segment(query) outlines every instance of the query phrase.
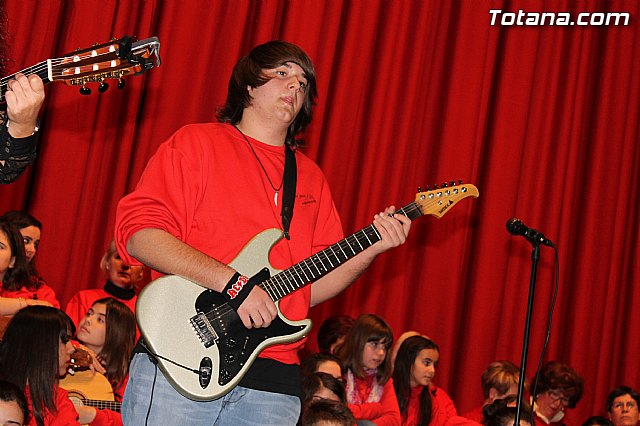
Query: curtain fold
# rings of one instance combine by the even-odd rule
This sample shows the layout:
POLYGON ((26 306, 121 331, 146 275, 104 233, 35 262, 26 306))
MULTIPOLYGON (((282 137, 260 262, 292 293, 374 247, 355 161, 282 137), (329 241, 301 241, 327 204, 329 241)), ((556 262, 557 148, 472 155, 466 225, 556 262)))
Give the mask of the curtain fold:
MULTIPOLYGON (((604 411, 604 399, 610 388, 623 383, 639 388, 640 331, 637 304, 639 288, 640 149, 637 144, 640 113, 640 8, 636 1, 400 1, 264 0, 260 1, 10 0, 6 1, 15 69, 125 35, 160 38, 163 64, 141 76, 127 77, 125 90, 117 90, 113 81, 106 93, 81 96, 75 88, 59 84, 48 85, 37 163, 14 184, 0 187, 0 210, 26 208, 45 224, 38 267, 64 303, 78 290, 102 286, 98 263, 113 234, 115 207, 120 198, 134 188, 148 159, 165 139, 185 123, 213 121, 216 107, 225 101, 227 80, 237 59, 255 45, 278 37, 298 44, 315 60, 320 96, 304 152, 320 164, 331 186, 347 235, 369 224, 374 214, 390 204, 401 207, 414 199, 417 187, 461 180, 479 187, 480 198, 462 200, 440 219, 429 217, 415 221, 407 244, 380 257, 355 285, 333 300, 312 309, 311 316, 317 326, 327 315, 376 313, 388 320, 396 335, 413 328, 434 338, 442 350, 437 381, 453 398, 460 413, 482 402, 479 376, 488 363, 499 358, 520 362, 531 262, 531 246, 523 239, 506 234, 505 221, 516 216, 557 243, 560 260, 559 291, 546 358, 570 363, 585 379, 585 398, 567 416, 575 424, 604 411), (492 26, 490 10, 540 12, 628 12, 632 18, 629 26, 492 26)), ((533 375, 542 346, 553 287, 553 252, 544 246, 538 271, 527 374, 533 375)), ((308 347, 316 347, 313 332, 308 347)))

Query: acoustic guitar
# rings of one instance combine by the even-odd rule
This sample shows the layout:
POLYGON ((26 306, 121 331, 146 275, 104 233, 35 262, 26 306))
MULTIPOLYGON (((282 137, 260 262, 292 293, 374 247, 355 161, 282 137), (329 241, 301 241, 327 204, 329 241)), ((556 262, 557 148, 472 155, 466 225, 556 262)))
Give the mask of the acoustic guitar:
MULTIPOLYGON (((157 37, 152 37, 138 42, 134 37, 126 36, 122 38, 69 53, 59 58, 48 59, 21 71, 26 76, 37 74, 46 83, 58 81, 71 86, 81 86, 80 93, 84 95, 91 94, 91 89, 85 85, 94 82, 99 83, 98 92, 105 92, 109 87, 105 80, 110 79, 118 79, 118 88, 124 88, 124 82, 123 77, 131 75, 139 75, 156 66, 160 66, 160 58, 159 53, 160 43, 157 37)), ((0 102, 4 102, 8 82, 15 77, 15 73, 0 79, 0 102)))
POLYGON ((91 406, 100 409, 108 409, 113 411, 120 412, 122 403, 114 401, 114 393, 112 387, 106 377, 100 373, 87 370, 85 371, 77 371, 74 375, 68 374, 59 382, 59 386, 68 391, 69 397, 75 405, 91 406))

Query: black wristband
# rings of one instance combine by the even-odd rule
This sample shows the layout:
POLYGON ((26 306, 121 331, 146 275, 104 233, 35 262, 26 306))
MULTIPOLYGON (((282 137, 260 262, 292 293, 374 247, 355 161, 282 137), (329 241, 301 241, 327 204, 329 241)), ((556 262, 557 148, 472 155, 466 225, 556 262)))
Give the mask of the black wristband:
POLYGON ((255 280, 249 280, 249 278, 236 272, 225 287, 221 294, 227 301, 230 306, 236 311, 250 293, 255 284, 255 280))

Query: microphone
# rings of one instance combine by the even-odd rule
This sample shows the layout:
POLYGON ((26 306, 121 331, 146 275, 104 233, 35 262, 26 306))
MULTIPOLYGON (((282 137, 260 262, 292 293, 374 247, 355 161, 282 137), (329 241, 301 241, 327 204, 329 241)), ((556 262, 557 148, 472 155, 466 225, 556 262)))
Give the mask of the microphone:
POLYGON ((506 224, 506 228, 509 233, 513 235, 519 236, 523 236, 531 243, 535 245, 543 244, 544 245, 555 248, 554 243, 545 237, 541 232, 534 229, 528 227, 520 220, 516 218, 510 218, 506 224))

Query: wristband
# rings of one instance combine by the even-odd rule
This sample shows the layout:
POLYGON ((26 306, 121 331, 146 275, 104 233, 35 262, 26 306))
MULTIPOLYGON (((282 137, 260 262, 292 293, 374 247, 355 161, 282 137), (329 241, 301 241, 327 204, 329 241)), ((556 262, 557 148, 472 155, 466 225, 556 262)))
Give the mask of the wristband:
POLYGON ((255 280, 249 280, 249 278, 236 272, 225 287, 221 294, 227 301, 230 306, 236 311, 244 301, 255 285, 255 280))

